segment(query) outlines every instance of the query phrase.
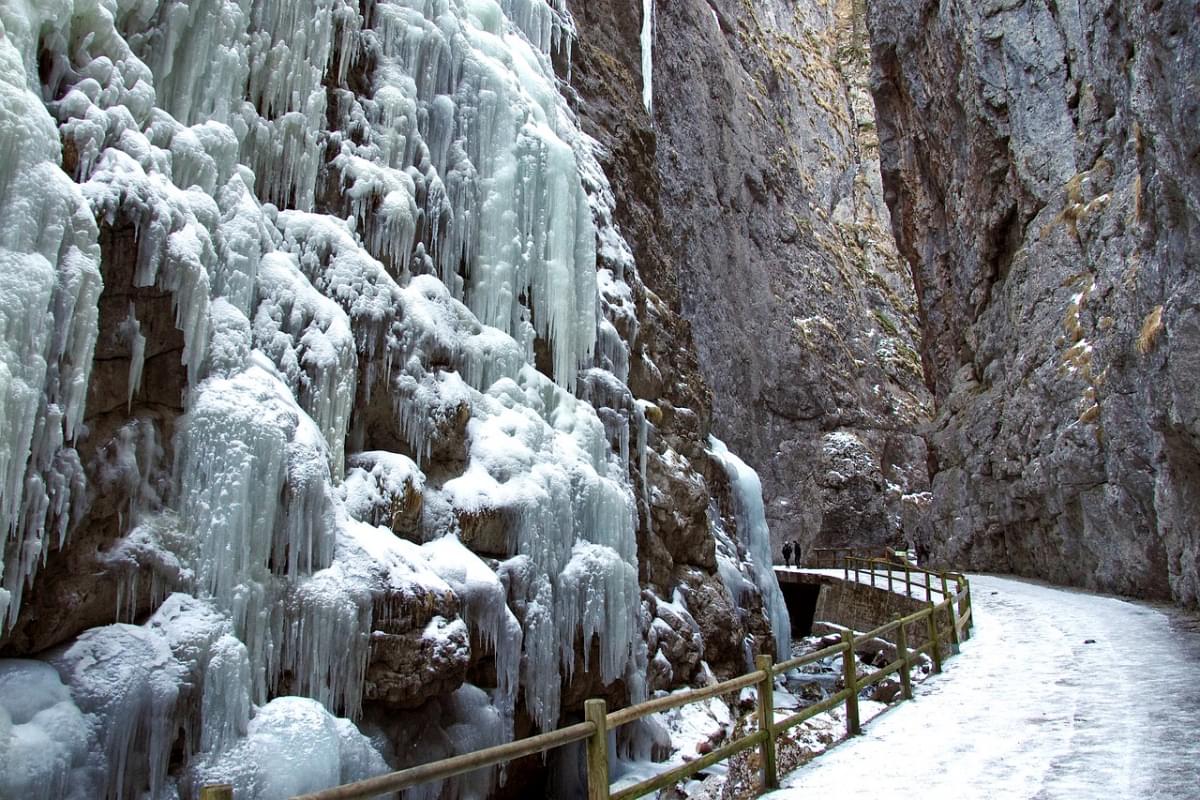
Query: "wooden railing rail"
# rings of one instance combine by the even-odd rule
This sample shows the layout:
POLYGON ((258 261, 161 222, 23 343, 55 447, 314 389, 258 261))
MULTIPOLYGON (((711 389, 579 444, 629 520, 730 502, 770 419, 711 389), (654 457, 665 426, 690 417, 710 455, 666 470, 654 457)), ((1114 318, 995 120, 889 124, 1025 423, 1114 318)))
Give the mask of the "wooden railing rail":
POLYGON ((504 762, 544 752, 591 737, 597 729, 594 722, 587 721, 531 737, 352 783, 312 793, 296 796, 291 800, 363 800, 425 783, 438 781, 504 762))
POLYGON ((612 729, 652 714, 669 710, 755 685, 763 677, 757 671, 706 687, 684 691, 608 713, 608 727, 612 729))
POLYGON ((971 615, 969 583, 963 574, 955 572, 937 572, 906 563, 898 564, 889 560, 847 556, 843 565, 843 578, 848 581, 862 582, 863 575, 869 575, 871 586, 877 586, 880 577, 886 578, 888 591, 897 591, 897 583, 902 584, 907 595, 912 598, 914 585, 918 590, 917 600, 923 588, 924 601, 931 604, 935 594, 940 594, 943 599, 953 598, 955 605, 955 622, 951 623, 954 643, 956 647, 970 629, 971 615))
MULTIPOLYGON (((845 704, 847 737, 860 733, 858 695, 862 690, 898 672, 903 700, 912 699, 911 670, 918 656, 929 655, 935 673, 941 672, 945 658, 956 651, 959 643, 970 636, 972 621, 969 581, 959 573, 934 572, 905 564, 905 587, 911 597, 912 574, 925 575, 926 607, 856 636, 844 629, 839 643, 775 664, 770 656, 758 656, 755 671, 710 686, 684 691, 610 712, 602 698, 585 701, 585 721, 528 738, 296 797, 291 800, 361 800, 452 777, 585 740, 587 748, 588 800, 630 800, 670 786, 738 753, 757 747, 760 751, 762 790, 777 788, 776 736, 817 715, 845 704), (756 687, 756 730, 702 756, 627 787, 612 792, 608 769, 608 732, 650 715, 751 687, 756 687), (777 722, 773 694, 774 679, 789 671, 839 654, 843 660, 843 689, 777 722), (862 676, 857 675, 855 649, 867 641, 891 634, 897 656, 889 663, 862 676), (909 647, 909 629, 923 631, 926 641, 918 647, 909 647), (935 604, 931 597, 936 589, 943 599, 935 604), (943 613, 947 617, 944 628, 938 620, 943 613)), ((878 559, 863 559, 847 556, 843 564, 846 578, 866 572, 873 578, 885 567, 890 571, 901 565, 878 559)), ((202 787, 200 800, 227 800, 233 796, 230 785, 202 787)))
POLYGON ((847 557, 869 559, 873 558, 887 560, 894 555, 894 551, 884 547, 867 548, 855 547, 825 547, 809 549, 803 560, 806 568, 840 568, 847 557))

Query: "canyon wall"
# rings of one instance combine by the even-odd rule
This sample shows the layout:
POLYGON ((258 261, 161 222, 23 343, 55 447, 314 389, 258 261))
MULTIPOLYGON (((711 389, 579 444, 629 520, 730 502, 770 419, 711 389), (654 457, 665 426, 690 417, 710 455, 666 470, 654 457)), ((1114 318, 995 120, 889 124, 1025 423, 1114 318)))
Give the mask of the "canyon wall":
POLYGON ((685 0, 655 4, 652 106, 658 168, 661 178, 659 240, 665 243, 678 280, 682 311, 694 330, 701 370, 713 391, 713 430, 760 472, 774 542, 797 539, 805 550, 814 546, 901 544, 928 502, 925 445, 915 431, 930 411, 920 363, 915 299, 907 266, 897 253, 881 195, 873 103, 868 93, 869 51, 862 10, 847 2, 685 0))
POLYGON ((1193 3, 1169 2, 1126 4, 1094 2, 870 0, 868 5, 884 186, 900 250, 914 270, 924 339, 922 354, 939 410, 928 437, 933 473, 932 510, 919 537, 941 562, 968 568, 1015 572, 1093 588, 1195 604, 1200 593, 1200 394, 1200 313, 1197 308, 1197 252, 1200 245, 1200 92, 1200 26, 1193 3))

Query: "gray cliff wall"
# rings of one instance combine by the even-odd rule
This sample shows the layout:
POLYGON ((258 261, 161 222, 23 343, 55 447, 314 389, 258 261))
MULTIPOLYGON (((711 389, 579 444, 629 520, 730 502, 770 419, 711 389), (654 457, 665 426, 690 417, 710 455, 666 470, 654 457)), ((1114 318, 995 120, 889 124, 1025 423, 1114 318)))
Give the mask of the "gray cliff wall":
POLYGON ((654 114, 662 215, 657 239, 667 247, 678 282, 683 315, 694 330, 701 370, 713 392, 713 431, 760 473, 774 541, 799 539, 804 546, 900 542, 904 517, 917 515, 925 501, 927 484, 925 444, 914 432, 926 415, 929 401, 917 353, 919 334, 911 279, 892 239, 880 184, 873 107, 868 91, 869 53, 861 15, 847 2, 784 2, 780 0, 676 0, 658 3, 654 47, 654 114))
POLYGON ((1200 24, 1193 3, 1110 4, 1081 2, 870 0, 869 7, 884 181, 897 239, 916 276, 924 336, 923 357, 935 389, 938 414, 928 439, 934 466, 932 513, 922 534, 940 559, 971 568, 1005 570, 1106 590, 1195 604, 1200 590, 1200 316, 1196 268, 1200 243, 1200 24))

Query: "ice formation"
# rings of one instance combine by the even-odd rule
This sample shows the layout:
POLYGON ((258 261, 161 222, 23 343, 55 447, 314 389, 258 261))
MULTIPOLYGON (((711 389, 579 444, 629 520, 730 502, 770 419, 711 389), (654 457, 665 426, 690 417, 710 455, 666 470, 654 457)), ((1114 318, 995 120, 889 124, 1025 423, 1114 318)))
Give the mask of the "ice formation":
MULTIPOLYGON (((0 609, 7 611, 0 628, 15 621, 24 589, 52 544, 62 546, 70 525, 72 500, 77 500, 83 473, 71 444, 81 423, 98 324, 97 302, 101 288, 96 224, 79 188, 59 167, 61 157, 57 128, 40 97, 36 64, 36 41, 30 38, 42 21, 37 10, 0 16, 0 209, 0 355, 0 535, 6 535, 0 589, 0 609)), ((43 9, 39 13, 53 15, 56 9, 43 9)))
MULTIPOLYGON (((61 549, 95 497, 117 498, 119 538, 103 543, 95 563, 117 582, 113 624, 90 629, 35 660, 0 660, 0 795, 28 797, 188 798, 204 780, 232 781, 246 797, 278 797, 380 772, 394 753, 356 728, 377 628, 433 597, 453 597, 457 608, 424 621, 426 635, 465 643, 496 664, 494 681, 435 697, 453 753, 509 739, 520 706, 542 730, 559 724, 564 683, 584 670, 643 699, 647 661, 638 577, 638 495, 648 515, 649 406, 626 387, 636 336, 634 256, 613 221, 614 197, 598 161, 598 145, 579 131, 551 63, 569 64, 575 25, 562 0, 52 0, 0 0, 0 637, 17 622, 25 593, 51 550, 61 549), (127 359, 119 421, 85 467, 78 452, 105 288, 123 297, 109 356, 127 359), (168 297, 183 369, 177 388, 153 371, 153 298, 168 297), (466 546, 471 520, 493 519, 503 532, 482 558, 466 546), (643 479, 636 494, 628 476, 635 465, 643 479)), ((491 785, 492 775, 450 786, 451 795, 477 796, 491 785)), ((755 560, 765 527, 744 526, 755 560)))
POLYGON ((654 0, 642 0, 642 25, 640 34, 641 54, 641 65, 643 81, 642 97, 644 106, 647 112, 653 114, 653 79, 652 75, 653 63, 653 41, 655 33, 655 15, 654 0))
MULTIPOLYGON (((761 484, 757 473, 715 437, 709 437, 710 453, 721 463, 729 478, 733 491, 739 537, 749 556, 745 561, 738 560, 749 570, 753 584, 761 594, 764 607, 774 635, 777 656, 783 658, 790 653, 790 620, 785 602, 772 566, 771 542, 763 505, 761 484)), ((728 555, 723 559, 719 558, 720 572, 736 601, 743 592, 743 580, 735 574, 742 572, 728 555)))

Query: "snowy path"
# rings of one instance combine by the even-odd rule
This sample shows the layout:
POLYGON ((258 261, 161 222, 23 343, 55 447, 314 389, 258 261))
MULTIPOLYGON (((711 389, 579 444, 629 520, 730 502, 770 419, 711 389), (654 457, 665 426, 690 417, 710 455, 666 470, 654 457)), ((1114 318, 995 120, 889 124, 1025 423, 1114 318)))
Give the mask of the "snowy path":
POLYGON ((916 701, 899 705, 864 727, 865 735, 837 747, 783 779, 783 789, 764 796, 775 800, 845 796, 893 796, 905 786, 924 800, 1025 800, 1061 800, 1166 798, 1184 800, 1200 798, 1200 622, 1182 613, 1008 578, 973 576, 971 580, 976 620, 975 634, 947 664, 945 674, 915 688, 916 701))

